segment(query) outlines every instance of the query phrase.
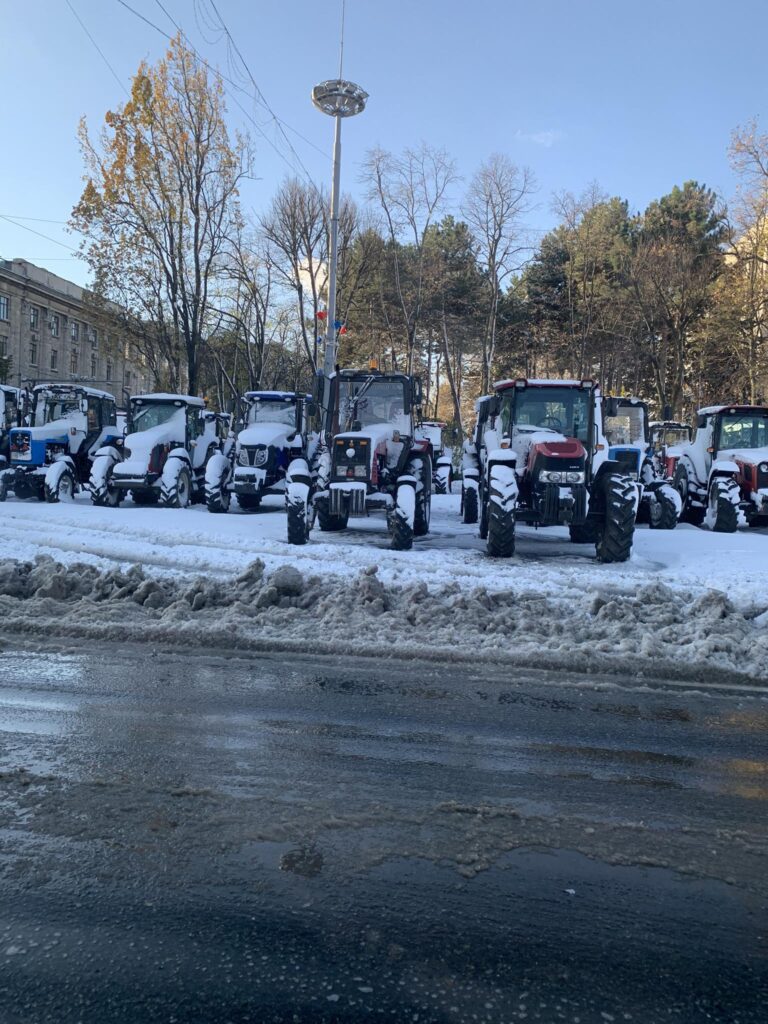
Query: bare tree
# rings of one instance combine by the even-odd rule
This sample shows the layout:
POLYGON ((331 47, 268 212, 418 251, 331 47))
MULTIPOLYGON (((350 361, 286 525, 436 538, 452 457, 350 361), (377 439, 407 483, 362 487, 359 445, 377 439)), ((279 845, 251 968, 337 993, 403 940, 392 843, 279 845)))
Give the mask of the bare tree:
POLYGON ((407 149, 400 158, 380 149, 369 151, 364 166, 363 177, 369 200, 378 203, 381 210, 388 244, 387 256, 391 262, 395 294, 406 342, 406 370, 413 373, 415 351, 423 308, 424 288, 425 236, 444 205, 448 189, 457 179, 455 162, 444 150, 431 148, 423 142, 417 150, 407 149), (404 244, 408 246, 408 264, 406 268, 404 244))
POLYGON ((532 172, 526 168, 519 168, 504 154, 494 154, 479 169, 471 179, 464 204, 464 215, 474 236, 478 258, 486 276, 488 295, 487 313, 483 337, 481 389, 485 393, 489 388, 496 343, 499 305, 506 281, 522 264, 526 249, 522 218, 530 210, 535 181, 532 172))

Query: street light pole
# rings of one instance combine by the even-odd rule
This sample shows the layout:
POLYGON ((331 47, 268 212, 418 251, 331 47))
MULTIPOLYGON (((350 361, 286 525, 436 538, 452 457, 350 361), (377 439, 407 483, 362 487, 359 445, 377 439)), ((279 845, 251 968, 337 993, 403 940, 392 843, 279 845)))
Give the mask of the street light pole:
POLYGON ((353 116, 363 111, 368 95, 360 86, 348 81, 338 79, 323 82, 314 87, 312 94, 312 102, 317 109, 335 119, 332 191, 331 197, 330 240, 327 313, 324 364, 324 372, 326 377, 333 372, 336 361, 336 292, 338 253, 338 232, 340 189, 341 149, 341 120, 353 116))

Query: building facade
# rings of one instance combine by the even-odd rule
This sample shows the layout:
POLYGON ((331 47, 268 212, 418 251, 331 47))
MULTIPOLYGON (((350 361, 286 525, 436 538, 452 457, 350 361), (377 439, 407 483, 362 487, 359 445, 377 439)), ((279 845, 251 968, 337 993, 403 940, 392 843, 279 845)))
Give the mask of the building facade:
POLYGON ((87 304, 85 291, 79 286, 22 259, 0 260, 0 368, 7 367, 5 383, 22 386, 53 382, 67 383, 78 382, 113 393, 119 405, 124 405, 124 392, 135 393, 153 390, 151 376, 136 352, 131 340, 117 319, 113 321, 87 304))

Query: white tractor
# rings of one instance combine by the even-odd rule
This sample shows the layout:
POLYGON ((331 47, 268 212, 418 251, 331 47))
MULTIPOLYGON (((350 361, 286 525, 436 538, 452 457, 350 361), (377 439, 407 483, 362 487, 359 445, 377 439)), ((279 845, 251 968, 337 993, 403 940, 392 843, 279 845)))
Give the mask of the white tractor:
POLYGON ((91 473, 91 495, 93 504, 117 506, 129 492, 134 503, 140 505, 158 504, 170 508, 181 508, 204 500, 206 466, 213 455, 227 450, 231 444, 230 416, 206 410, 203 399, 189 395, 157 393, 130 397, 126 436, 96 452, 91 473))

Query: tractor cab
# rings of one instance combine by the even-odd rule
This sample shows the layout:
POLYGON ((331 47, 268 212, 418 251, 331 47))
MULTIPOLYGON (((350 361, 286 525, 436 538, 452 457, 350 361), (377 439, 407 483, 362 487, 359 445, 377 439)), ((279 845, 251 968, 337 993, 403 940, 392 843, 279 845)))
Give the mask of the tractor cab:
POLYGON ((647 404, 638 398, 628 397, 607 398, 604 419, 604 431, 609 448, 610 458, 619 463, 627 474, 638 480, 641 478, 643 465, 647 458, 650 441, 649 419, 647 404))
POLYGON ((9 385, 0 385, 0 470, 8 465, 10 453, 10 433, 13 428, 21 426, 24 413, 23 391, 9 385))
POLYGON ((363 517, 379 511, 385 514, 393 549, 409 550, 414 537, 428 533, 432 490, 432 466, 428 441, 419 428, 422 387, 420 378, 397 372, 384 372, 372 367, 367 370, 341 369, 326 378, 318 374, 317 391, 324 396, 323 442, 310 469, 302 459, 293 463, 288 475, 295 485, 289 502, 289 540, 293 543, 304 543, 315 512, 322 530, 328 532, 346 529, 350 517, 363 517), (300 516, 305 516, 308 528, 301 527, 300 516))

